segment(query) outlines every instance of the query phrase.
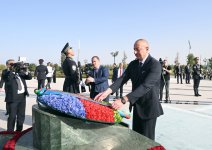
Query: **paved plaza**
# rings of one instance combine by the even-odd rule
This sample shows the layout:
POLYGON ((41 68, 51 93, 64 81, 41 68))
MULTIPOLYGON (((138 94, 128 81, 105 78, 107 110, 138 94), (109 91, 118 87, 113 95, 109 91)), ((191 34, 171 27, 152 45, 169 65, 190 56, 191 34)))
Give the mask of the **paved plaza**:
MULTIPOLYGON (((203 96, 197 97, 194 96, 193 87, 193 82, 190 84, 177 84, 176 79, 171 77, 170 90, 170 97, 171 103, 162 103, 164 111, 164 115, 158 118, 156 130, 156 141, 163 145, 167 150, 199 150, 212 149, 211 139, 212 139, 212 89, 212 81, 208 80, 201 80, 200 84, 199 93, 203 96)), ((34 94, 34 90, 37 86, 37 80, 33 79, 27 82, 28 88, 30 95, 27 99, 26 110, 26 117, 24 125, 24 129, 31 127, 32 123, 32 105, 36 104, 36 95, 34 94)), ((7 116, 4 115, 5 111, 4 92, 0 92, 0 131, 6 130, 6 124, 7 116)), ((63 83, 64 79, 57 79, 57 83, 52 83, 52 89, 58 90, 62 90, 63 83)), ((127 93, 131 91, 131 84, 129 81, 124 87, 124 93, 127 93)), ((89 96, 88 89, 87 88, 87 92, 82 94, 89 96)), ((128 110, 128 104, 122 109, 128 110)), ((131 124, 131 120, 123 120, 128 123, 131 124)), ((114 97, 115 96, 111 95, 111 102, 114 97)))

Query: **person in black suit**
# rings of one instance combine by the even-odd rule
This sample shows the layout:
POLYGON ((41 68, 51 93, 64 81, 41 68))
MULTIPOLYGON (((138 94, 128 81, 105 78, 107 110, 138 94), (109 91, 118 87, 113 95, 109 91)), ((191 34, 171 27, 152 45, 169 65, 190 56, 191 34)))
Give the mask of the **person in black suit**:
POLYGON ((190 69, 190 65, 188 63, 185 67, 185 71, 186 79, 185 77, 186 84, 190 84, 190 76, 191 72, 190 69))
MULTIPOLYGON (((117 73, 117 78, 121 77, 124 73, 125 72, 124 65, 123 63, 119 63, 118 74, 117 73)), ((122 86, 119 88, 120 89, 116 91, 116 98, 119 98, 123 96, 123 86, 122 86)))
POLYGON ((17 63, 11 64, 10 70, 5 74, 3 76, 4 82, 5 80, 6 95, 5 100, 8 105, 8 109, 9 115, 7 122, 7 131, 14 131, 15 123, 16 121, 16 131, 22 131, 25 118, 26 97, 28 95, 29 95, 27 88, 27 85, 25 80, 31 80, 32 78, 31 74, 24 69, 23 67, 23 63, 19 62, 17 63))
POLYGON ((113 83, 117 80, 118 72, 118 68, 115 62, 113 65, 113 69, 112 82, 113 83))
POLYGON ((132 92, 131 92, 123 97, 115 100, 112 104, 113 109, 120 109, 126 102, 130 102, 130 112, 133 106, 134 107, 133 112, 133 130, 153 140, 155 139, 155 130, 157 117, 163 114, 163 110, 161 105, 159 101, 159 92, 161 73, 162 68, 160 63, 154 58, 149 54, 149 45, 147 41, 143 39, 138 39, 134 45, 134 53, 136 57, 136 60, 131 61, 126 70, 124 74, 113 83, 107 90, 97 95, 94 100, 100 101, 110 94, 115 92, 116 90, 130 79, 131 79, 132 83, 132 92))
MULTIPOLYGON (((113 83, 117 80, 118 76, 118 68, 115 62, 113 65, 113 69, 112 82, 113 83)), ((116 91, 116 97, 114 98, 118 98, 118 93, 116 91)))
POLYGON ((66 56, 66 58, 63 63, 62 66, 63 71, 65 76, 65 80, 63 86, 63 91, 66 92, 75 93, 79 93, 79 75, 77 71, 77 67, 76 63, 73 59, 72 57, 74 56, 74 52, 72 48, 72 47, 69 46, 69 43, 66 43, 66 44, 62 50, 61 53, 64 53, 66 56))
MULTIPOLYGON (((89 77, 87 77, 85 82, 86 84, 90 84, 91 88, 90 93, 90 98, 95 98, 95 96, 104 91, 109 87, 108 80, 109 76, 109 72, 108 68, 104 67, 105 66, 100 65, 100 60, 98 56, 93 56, 91 60, 92 62, 93 68, 91 72, 89 77)), ((108 96, 104 98, 104 101, 108 102, 109 100, 109 96, 108 96)))
POLYGON ((202 78, 201 73, 201 66, 199 64, 199 57, 195 57, 194 59, 195 63, 192 68, 193 70, 193 75, 192 73, 193 77, 194 85, 193 84, 194 91, 194 95, 197 96, 201 96, 199 93, 198 87, 199 89, 200 79, 202 78))
POLYGON ((180 64, 179 62, 176 68, 177 82, 177 84, 179 84, 179 80, 180 78, 180 83, 183 84, 182 80, 182 76, 183 72, 182 67, 181 68, 180 64))
POLYGON ((38 89, 44 88, 45 86, 46 74, 47 76, 48 72, 47 66, 43 65, 44 60, 43 59, 39 59, 39 66, 36 67, 34 75, 36 79, 37 76, 38 84, 38 89))
MULTIPOLYGON (((7 69, 3 70, 2 73, 0 84, 0 91, 4 91, 3 90, 2 88, 5 82, 4 76, 6 75, 9 70, 9 69, 11 66, 12 63, 13 65, 15 61, 13 60, 15 59, 10 59, 6 61, 6 63, 7 69)), ((5 115, 6 115, 10 114, 8 112, 8 106, 6 102, 6 111, 5 115)), ((4 89, 6 93, 6 86, 4 86, 4 89)))

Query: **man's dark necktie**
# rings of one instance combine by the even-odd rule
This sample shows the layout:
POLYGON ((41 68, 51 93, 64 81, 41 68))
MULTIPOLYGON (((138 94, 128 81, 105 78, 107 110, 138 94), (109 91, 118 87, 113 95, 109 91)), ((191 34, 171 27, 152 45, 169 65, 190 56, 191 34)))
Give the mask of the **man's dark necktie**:
POLYGON ((94 72, 94 77, 97 78, 98 70, 99 69, 95 69, 94 72))
POLYGON ((139 62, 139 73, 142 69, 143 63, 141 62, 139 62))

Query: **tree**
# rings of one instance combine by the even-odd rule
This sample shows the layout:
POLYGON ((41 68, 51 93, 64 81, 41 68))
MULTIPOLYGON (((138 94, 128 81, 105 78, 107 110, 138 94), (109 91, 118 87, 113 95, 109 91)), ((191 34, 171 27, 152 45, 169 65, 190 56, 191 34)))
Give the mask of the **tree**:
POLYGON ((193 66, 194 62, 194 55, 191 53, 189 53, 187 57, 187 64, 190 64, 188 65, 193 66))
POLYGON ((33 63, 28 65, 30 66, 28 67, 29 71, 34 72, 36 68, 36 64, 33 63))
POLYGON ((115 62, 115 57, 118 55, 119 51, 115 51, 117 52, 111 52, 111 54, 114 58, 114 64, 115 62))
POLYGON ((63 63, 66 58, 66 55, 62 53, 61 54, 61 67, 63 63))
POLYGON ((6 70, 6 66, 4 64, 0 64, 0 71, 4 70, 5 68, 6 70))
POLYGON ((212 69, 212 57, 208 59, 208 66, 211 70, 212 69))

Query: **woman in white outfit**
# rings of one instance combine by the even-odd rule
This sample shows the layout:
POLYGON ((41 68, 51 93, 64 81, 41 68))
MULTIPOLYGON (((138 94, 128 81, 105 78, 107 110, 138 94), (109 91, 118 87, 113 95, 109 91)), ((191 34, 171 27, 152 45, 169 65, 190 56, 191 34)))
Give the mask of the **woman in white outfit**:
POLYGON ((51 89, 50 85, 52 81, 53 73, 54 72, 53 67, 52 67, 50 62, 48 62, 47 65, 48 74, 46 75, 47 79, 47 83, 46 87, 47 89, 51 89))

